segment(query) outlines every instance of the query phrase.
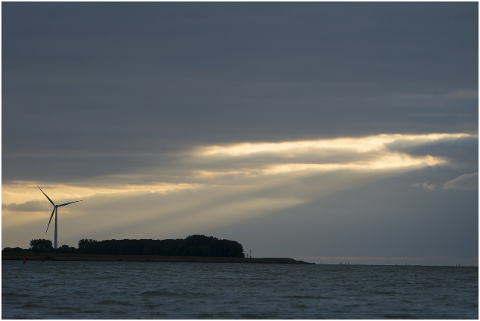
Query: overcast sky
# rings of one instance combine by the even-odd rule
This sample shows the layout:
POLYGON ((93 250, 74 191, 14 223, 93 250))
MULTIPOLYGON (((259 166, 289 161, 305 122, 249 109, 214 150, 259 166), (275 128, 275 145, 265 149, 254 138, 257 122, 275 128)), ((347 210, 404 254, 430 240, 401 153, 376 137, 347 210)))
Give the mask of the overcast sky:
POLYGON ((58 209, 58 243, 77 247, 79 239, 182 238, 196 233, 239 241, 253 257, 291 257, 319 263, 429 264, 478 265, 478 6, 477 2, 450 3, 249 3, 57 3, 2 2, 2 247, 29 247, 30 239, 53 238, 53 227, 44 235, 52 207, 35 185, 39 184, 56 204, 80 199, 84 201, 58 209))

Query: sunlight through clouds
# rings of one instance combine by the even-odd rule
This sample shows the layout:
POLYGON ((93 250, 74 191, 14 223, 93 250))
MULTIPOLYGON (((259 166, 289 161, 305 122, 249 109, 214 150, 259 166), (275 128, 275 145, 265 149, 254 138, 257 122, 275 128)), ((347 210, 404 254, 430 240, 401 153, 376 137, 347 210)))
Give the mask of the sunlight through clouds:
MULTIPOLYGON (((37 184, 57 203, 79 199, 85 200, 81 205, 64 209, 61 214, 62 224, 78 227, 71 231, 69 238, 82 237, 85 230, 113 238, 119 233, 134 238, 137 233, 150 231, 172 236, 188 234, 192 231, 201 231, 230 225, 311 202, 317 199, 367 184, 388 176, 393 176, 410 171, 433 166, 448 166, 451 160, 447 157, 418 153, 414 155, 396 150, 397 146, 422 146, 429 143, 455 140, 475 136, 467 134, 404 135, 396 134, 351 138, 340 138, 271 143, 254 143, 248 142, 222 146, 202 146, 178 153, 174 162, 90 179, 67 184, 15 181, 2 185, 2 215, 4 228, 9 230, 29 222, 38 225, 35 229, 41 234, 51 211, 49 203, 38 189, 37 184), (94 227, 90 226, 93 219, 96 223, 94 227)), ((449 183, 443 188, 449 188, 454 183, 449 183)))
POLYGON ((198 148, 195 152, 194 156, 215 161, 219 161, 240 158, 244 159, 249 158, 253 159, 260 154, 272 156, 270 164, 268 160, 256 163, 251 167, 215 171, 203 170, 197 170, 198 176, 209 177, 228 175, 239 175, 252 176, 273 175, 296 172, 317 172, 341 170, 360 170, 364 171, 385 170, 392 170, 406 168, 416 168, 446 164, 448 160, 428 155, 416 157, 403 153, 399 153, 389 149, 388 145, 397 142, 406 142, 413 145, 449 139, 455 139, 474 136, 469 134, 439 134, 417 135, 403 135, 399 134, 391 135, 382 134, 382 135, 354 138, 341 138, 305 141, 269 143, 244 143, 221 146, 207 146, 198 148), (328 156, 335 155, 336 162, 328 161, 328 156), (315 158, 317 162, 304 162, 306 158, 310 159, 315 158))
POLYGON ((454 139, 474 136, 469 134, 459 133, 457 134, 432 134, 422 135, 384 134, 373 136, 353 138, 340 138, 290 142, 268 143, 242 143, 223 146, 208 146, 199 148, 197 154, 201 156, 218 156, 231 157, 248 155, 260 153, 278 153, 288 155, 292 155, 325 150, 347 150, 355 153, 364 153, 384 149, 387 144, 397 141, 408 141, 420 143, 445 139, 454 139))
MULTIPOLYGON (((138 184, 128 184, 122 183, 118 183, 114 185, 109 183, 90 186, 89 184, 82 185, 49 184, 40 186, 54 196, 56 203, 73 198, 82 198, 90 197, 94 195, 104 195, 128 193, 128 194, 145 193, 165 193, 182 190, 200 188, 202 184, 174 183, 164 183, 162 182, 154 184, 147 183, 142 185, 138 184)), ((25 198, 44 201, 44 196, 39 191, 37 187, 37 183, 31 182, 16 182, 13 184, 2 184, 2 203, 6 204, 17 203, 25 203, 25 198)))
POLYGON ((30 239, 53 238, 52 228, 44 235, 53 207, 37 185, 57 204, 83 200, 62 208, 58 213, 60 243, 76 247, 79 239, 174 238, 203 234, 237 241, 258 255, 367 257, 372 261, 377 257, 478 255, 478 5, 474 3, 349 4, 337 3, 121 3, 9 2, 2 4, 3 13, 2 186, 2 247, 28 246, 30 239))
POLYGON ((160 194, 197 189, 223 184, 228 180, 235 186, 242 177, 257 179, 248 183, 259 186, 262 177, 289 175, 296 173, 300 175, 336 171, 388 171, 405 170, 438 165, 447 165, 448 161, 444 158, 430 155, 414 156, 389 149, 390 144, 401 142, 415 145, 444 140, 453 140, 466 137, 475 137, 470 134, 458 133, 460 134, 436 134, 420 135, 384 134, 373 136, 353 138, 340 138, 271 143, 241 143, 223 146, 200 146, 190 152, 186 151, 178 155, 178 161, 165 167, 121 174, 103 176, 98 179, 87 182, 77 182, 73 184, 43 184, 36 182, 15 181, 2 185, 2 202, 7 210, 10 204, 26 204, 33 201, 44 201, 43 196, 37 189, 37 183, 52 195, 58 201, 91 197, 95 195, 160 193, 160 194), (168 176, 175 171, 174 178, 168 176))
POLYGON ((262 172, 266 174, 276 174, 301 171, 319 172, 341 170, 389 170, 405 168, 417 168, 427 166, 432 166, 446 163, 446 161, 440 158, 435 158, 430 156, 415 158, 413 158, 407 155, 389 155, 369 162, 365 162, 337 164, 295 164, 275 165, 270 167, 262 172))

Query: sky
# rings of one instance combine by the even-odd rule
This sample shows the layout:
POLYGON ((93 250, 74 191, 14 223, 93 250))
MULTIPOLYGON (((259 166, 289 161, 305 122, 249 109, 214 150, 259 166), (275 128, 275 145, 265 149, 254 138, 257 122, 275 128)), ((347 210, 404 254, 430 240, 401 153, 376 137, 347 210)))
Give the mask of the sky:
POLYGON ((78 200, 84 200, 58 209, 58 245, 78 246, 79 239, 176 239, 199 233, 240 242, 251 257, 289 257, 315 263, 460 265, 478 265, 478 2, 368 2, 311 2, 301 3, 209 2, 77 3, 2 2, 2 247, 29 247, 30 239, 54 239, 52 225, 45 234, 52 207, 37 185, 57 204, 78 200))

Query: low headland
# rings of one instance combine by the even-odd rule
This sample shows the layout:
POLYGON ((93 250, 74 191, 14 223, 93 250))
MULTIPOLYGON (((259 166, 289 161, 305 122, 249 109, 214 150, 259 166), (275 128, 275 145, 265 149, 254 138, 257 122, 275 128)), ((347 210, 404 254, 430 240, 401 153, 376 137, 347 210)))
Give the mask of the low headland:
POLYGON ((27 260, 38 261, 42 260, 42 258, 46 261, 100 261, 123 262, 185 262, 208 263, 249 263, 272 264, 314 264, 308 262, 296 260, 289 258, 249 258, 227 257, 209 257, 187 256, 168 256, 146 255, 123 255, 101 254, 60 253, 43 253, 21 252, 8 252, 6 253, 2 253, 2 260, 23 260, 25 256, 27 260))
POLYGON ((221 240, 215 237, 200 235, 191 235, 184 239, 169 239, 161 240, 143 239, 139 240, 131 239, 98 241, 90 239, 83 239, 78 242, 78 248, 70 247, 66 245, 54 249, 50 240, 42 239, 31 240, 29 249, 15 248, 3 248, 2 253, 2 260, 21 260, 64 261, 123 261, 146 262, 191 262, 214 263, 253 263, 276 264, 309 264, 308 262, 298 261, 291 258, 253 258, 245 256, 243 247, 239 242, 228 240, 221 240))

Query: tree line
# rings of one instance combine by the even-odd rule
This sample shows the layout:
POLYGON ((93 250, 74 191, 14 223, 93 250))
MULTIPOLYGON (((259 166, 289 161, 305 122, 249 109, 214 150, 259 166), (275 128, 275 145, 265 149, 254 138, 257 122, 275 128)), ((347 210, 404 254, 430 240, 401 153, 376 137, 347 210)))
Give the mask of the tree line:
POLYGON ((244 252, 243 247, 239 242, 202 235, 191 235, 184 239, 171 239, 159 240, 145 239, 135 240, 137 239, 109 240, 98 241, 91 239, 83 239, 78 242, 78 248, 71 247, 64 245, 55 250, 50 240, 42 239, 35 239, 30 241, 30 248, 26 250, 19 248, 6 248, 1 252, 21 252, 25 251, 32 252, 57 253, 107 254, 124 255, 148 255, 171 256, 192 256, 215 257, 244 257, 244 252))

